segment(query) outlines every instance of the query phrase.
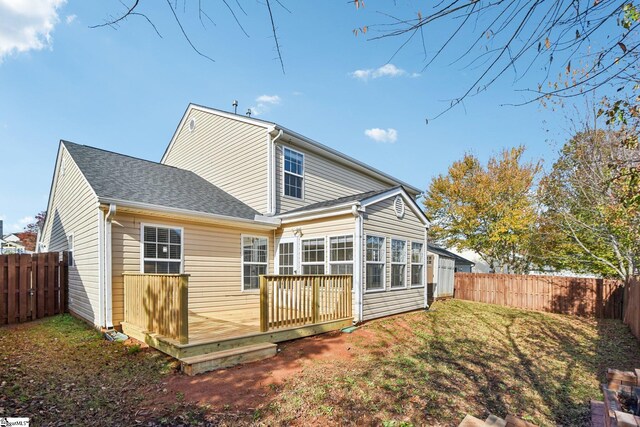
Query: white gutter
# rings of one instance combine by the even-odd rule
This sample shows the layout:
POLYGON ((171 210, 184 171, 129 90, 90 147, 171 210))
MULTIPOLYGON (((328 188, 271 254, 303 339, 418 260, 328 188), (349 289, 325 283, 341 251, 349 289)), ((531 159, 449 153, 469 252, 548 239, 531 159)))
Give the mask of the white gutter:
POLYGON ((113 329, 112 316, 112 304, 113 300, 112 295, 112 219, 116 212, 116 204, 110 204, 107 212, 104 218, 104 270, 105 279, 104 281, 105 301, 104 308, 105 306, 104 326, 108 329, 113 329))
POLYGON ((134 209, 140 209, 169 214, 182 215, 201 219, 205 220, 216 221, 235 223, 241 223, 258 228, 264 228, 268 229, 277 228, 277 224, 279 224, 279 220, 265 217, 257 214, 254 219, 248 219, 229 216, 195 211, 186 209, 169 207, 151 204, 143 202, 135 202, 111 198, 100 198, 99 201, 104 204, 116 204, 122 207, 126 207, 134 209))

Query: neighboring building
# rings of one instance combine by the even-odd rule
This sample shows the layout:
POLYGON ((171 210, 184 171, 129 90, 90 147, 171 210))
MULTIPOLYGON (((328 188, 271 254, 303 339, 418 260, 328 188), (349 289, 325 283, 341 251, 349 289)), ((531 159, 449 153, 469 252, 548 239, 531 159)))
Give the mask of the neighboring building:
POLYGON ((125 293, 122 273, 189 273, 188 298, 190 315, 210 316, 234 322, 239 312, 257 313, 260 301, 259 276, 266 274, 348 274, 353 276, 353 319, 357 322, 426 307, 426 233, 429 222, 416 202, 421 190, 277 124, 191 104, 187 109, 161 161, 157 163, 65 141, 60 142, 45 222, 38 247, 48 251, 70 251, 73 261, 69 269, 69 309, 89 322, 105 328, 118 327, 124 320, 125 293))
POLYGON ((450 251, 438 246, 432 244, 428 244, 428 258, 427 262, 428 268, 427 276, 429 301, 440 298, 446 298, 453 297, 454 291, 454 272, 472 272, 475 264, 468 260, 450 251))
POLYGON ((29 253, 26 248, 17 232, 2 236, 0 240, 0 254, 14 254, 29 253))

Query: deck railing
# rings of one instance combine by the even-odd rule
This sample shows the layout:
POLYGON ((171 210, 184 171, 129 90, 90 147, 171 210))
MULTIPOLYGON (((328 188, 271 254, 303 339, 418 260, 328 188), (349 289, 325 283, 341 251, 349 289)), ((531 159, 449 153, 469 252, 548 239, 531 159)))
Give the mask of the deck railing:
POLYGON ((188 343, 188 275, 164 274, 144 274, 124 273, 124 321, 147 332, 161 335, 178 341, 182 344, 188 343))
POLYGON ((266 275, 260 277, 260 327, 262 332, 314 324, 331 321, 352 318, 352 275, 266 275))

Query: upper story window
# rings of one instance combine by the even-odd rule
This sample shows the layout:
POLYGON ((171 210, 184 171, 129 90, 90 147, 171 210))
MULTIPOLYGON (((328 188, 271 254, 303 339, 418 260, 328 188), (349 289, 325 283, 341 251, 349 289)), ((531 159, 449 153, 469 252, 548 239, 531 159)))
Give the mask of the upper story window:
POLYGON ((179 274, 182 270, 182 229, 152 226, 143 226, 143 269, 144 273, 170 274, 179 274))
POLYGON ((291 197, 301 199, 303 198, 304 163, 304 154, 295 151, 285 147, 284 150, 284 195, 291 197))

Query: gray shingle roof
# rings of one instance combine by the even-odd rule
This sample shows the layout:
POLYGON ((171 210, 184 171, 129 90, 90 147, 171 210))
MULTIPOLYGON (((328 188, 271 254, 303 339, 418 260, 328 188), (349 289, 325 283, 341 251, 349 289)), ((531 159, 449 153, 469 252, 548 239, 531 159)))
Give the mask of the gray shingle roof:
POLYGON ((362 201, 380 194, 399 188, 400 186, 392 187, 381 190, 376 190, 352 195, 330 200, 315 203, 305 206, 288 211, 282 214, 288 214, 308 211, 317 209, 328 208, 352 202, 362 201))
POLYGON ((448 258, 451 258, 463 264, 475 265, 475 263, 452 252, 443 248, 430 243, 428 243, 428 251, 448 258))
POLYGON ((126 201, 144 203, 199 212, 253 220, 258 212, 204 179, 193 172, 88 146, 62 141, 71 156, 80 169, 99 198, 111 198, 126 201))

